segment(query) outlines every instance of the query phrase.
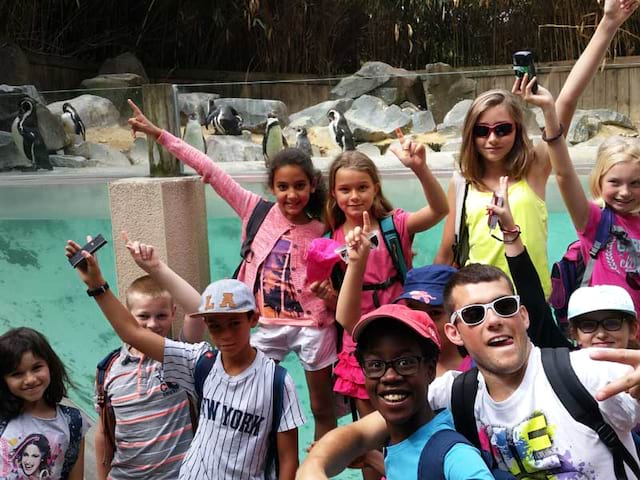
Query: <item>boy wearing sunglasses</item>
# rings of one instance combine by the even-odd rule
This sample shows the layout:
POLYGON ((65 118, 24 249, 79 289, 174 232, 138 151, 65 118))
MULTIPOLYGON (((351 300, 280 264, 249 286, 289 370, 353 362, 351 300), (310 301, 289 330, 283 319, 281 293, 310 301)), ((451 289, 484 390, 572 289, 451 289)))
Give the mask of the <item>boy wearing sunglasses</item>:
POLYGON ((581 348, 593 347, 616 348, 630 348, 630 343, 634 343, 638 328, 637 316, 631 296, 623 287, 611 285, 599 285, 595 286, 578 288, 570 297, 568 307, 568 317, 572 336, 581 348))
MULTIPOLYGON (((384 463, 386 478, 412 480, 423 477, 418 475, 421 454, 426 445, 428 455, 437 450, 435 433, 454 428, 450 411, 445 409, 435 415, 427 401, 428 387, 435 377, 440 345, 436 326, 427 313, 410 309, 403 305, 392 304, 383 306, 363 316, 353 328, 353 338, 358 342, 355 354, 364 372, 366 389, 373 406, 385 419, 389 436, 384 463)), ((445 480, 464 479, 494 479, 478 450, 468 443, 455 443, 441 460, 445 480)))

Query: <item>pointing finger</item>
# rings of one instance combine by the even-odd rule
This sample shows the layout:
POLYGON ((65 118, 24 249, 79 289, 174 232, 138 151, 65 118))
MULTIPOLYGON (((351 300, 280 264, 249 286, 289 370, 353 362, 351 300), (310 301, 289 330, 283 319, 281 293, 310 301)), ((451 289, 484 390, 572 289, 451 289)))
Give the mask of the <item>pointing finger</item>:
POLYGON ((130 99, 127 100, 127 101, 130 107, 136 116, 137 115, 142 115, 142 112, 138 106, 130 99))

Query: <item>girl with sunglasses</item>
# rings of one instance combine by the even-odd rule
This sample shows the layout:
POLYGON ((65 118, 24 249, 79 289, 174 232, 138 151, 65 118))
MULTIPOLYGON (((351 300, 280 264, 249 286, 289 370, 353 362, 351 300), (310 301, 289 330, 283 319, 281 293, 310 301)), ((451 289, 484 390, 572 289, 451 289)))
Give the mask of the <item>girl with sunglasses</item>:
POLYGON ((595 73, 617 29, 637 7, 637 0, 605 0, 604 14, 592 38, 570 73, 558 99, 556 107, 562 129, 546 127, 542 142, 534 146, 528 136, 524 118, 524 111, 515 94, 521 95, 526 85, 523 78, 516 80, 511 93, 505 90, 492 90, 483 93, 476 98, 467 114, 463 128, 462 143, 457 167, 459 171, 449 185, 449 214, 445 223, 441 245, 433 263, 454 263, 454 238, 457 209, 464 207, 461 229, 468 232, 468 258, 459 259, 462 264, 478 262, 494 265, 508 273, 508 267, 504 255, 504 245, 493 237, 491 233, 501 234, 487 226, 487 206, 492 203, 493 192, 498 190, 500 176, 509 176, 509 192, 513 215, 521 229, 521 235, 535 266, 546 296, 551 292, 546 249, 547 239, 547 211, 545 201, 546 184, 551 170, 547 143, 565 134, 570 124, 580 96, 595 73), (462 194, 456 184, 467 183, 466 198, 462 194), (455 202, 457 195, 464 199, 464 204, 455 202))
POLYGON ((580 348, 594 347, 613 348, 637 348, 636 335, 638 329, 637 314, 631 297, 625 289, 614 285, 599 285, 597 286, 579 288, 571 295, 568 306, 568 316, 570 324, 570 332, 580 348))

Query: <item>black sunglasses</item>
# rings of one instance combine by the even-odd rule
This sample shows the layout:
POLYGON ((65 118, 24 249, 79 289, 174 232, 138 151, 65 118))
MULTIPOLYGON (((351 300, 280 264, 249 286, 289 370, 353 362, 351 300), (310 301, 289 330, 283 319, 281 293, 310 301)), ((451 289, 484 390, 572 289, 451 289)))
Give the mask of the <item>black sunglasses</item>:
POLYGON ((475 137, 488 137, 493 131, 497 137, 503 137, 509 135, 513 132, 514 128, 514 124, 509 122, 503 122, 492 125, 476 124, 473 128, 473 133, 475 137))
POLYGON ((367 360, 363 360, 363 371, 366 377, 372 379, 378 379, 384 376, 389 367, 393 367, 394 371, 401 376, 409 376, 414 375, 419 371, 420 362, 423 357, 419 356, 406 356, 394 359, 390 361, 385 361, 377 359, 367 360))

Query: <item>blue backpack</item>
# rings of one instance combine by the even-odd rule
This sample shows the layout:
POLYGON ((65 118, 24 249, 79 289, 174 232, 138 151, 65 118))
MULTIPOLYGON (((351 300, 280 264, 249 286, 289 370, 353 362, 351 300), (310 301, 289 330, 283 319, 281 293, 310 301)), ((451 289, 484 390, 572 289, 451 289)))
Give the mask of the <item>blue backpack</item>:
POLYGON ((552 266, 551 277, 551 291, 549 302, 554 309, 555 318, 562 332, 566 335, 568 331, 567 309, 570 296, 577 288, 589 285, 597 256, 609 241, 615 213, 606 205, 601 215, 593 245, 589 252, 589 258, 586 264, 581 252, 580 241, 575 241, 570 244, 562 258, 552 266))
MULTIPOLYGON (((281 419, 285 384, 286 369, 277 363, 275 367, 273 386, 273 398, 272 427, 269 435, 268 446, 265 465, 265 479, 270 479, 272 471, 275 469, 275 477, 277 480, 279 473, 279 469, 277 443, 277 434, 281 419)), ((202 398, 204 382, 215 362, 218 352, 216 349, 207 351, 199 357, 196 363, 194 375, 194 381, 195 389, 198 399, 198 408, 202 398)))

